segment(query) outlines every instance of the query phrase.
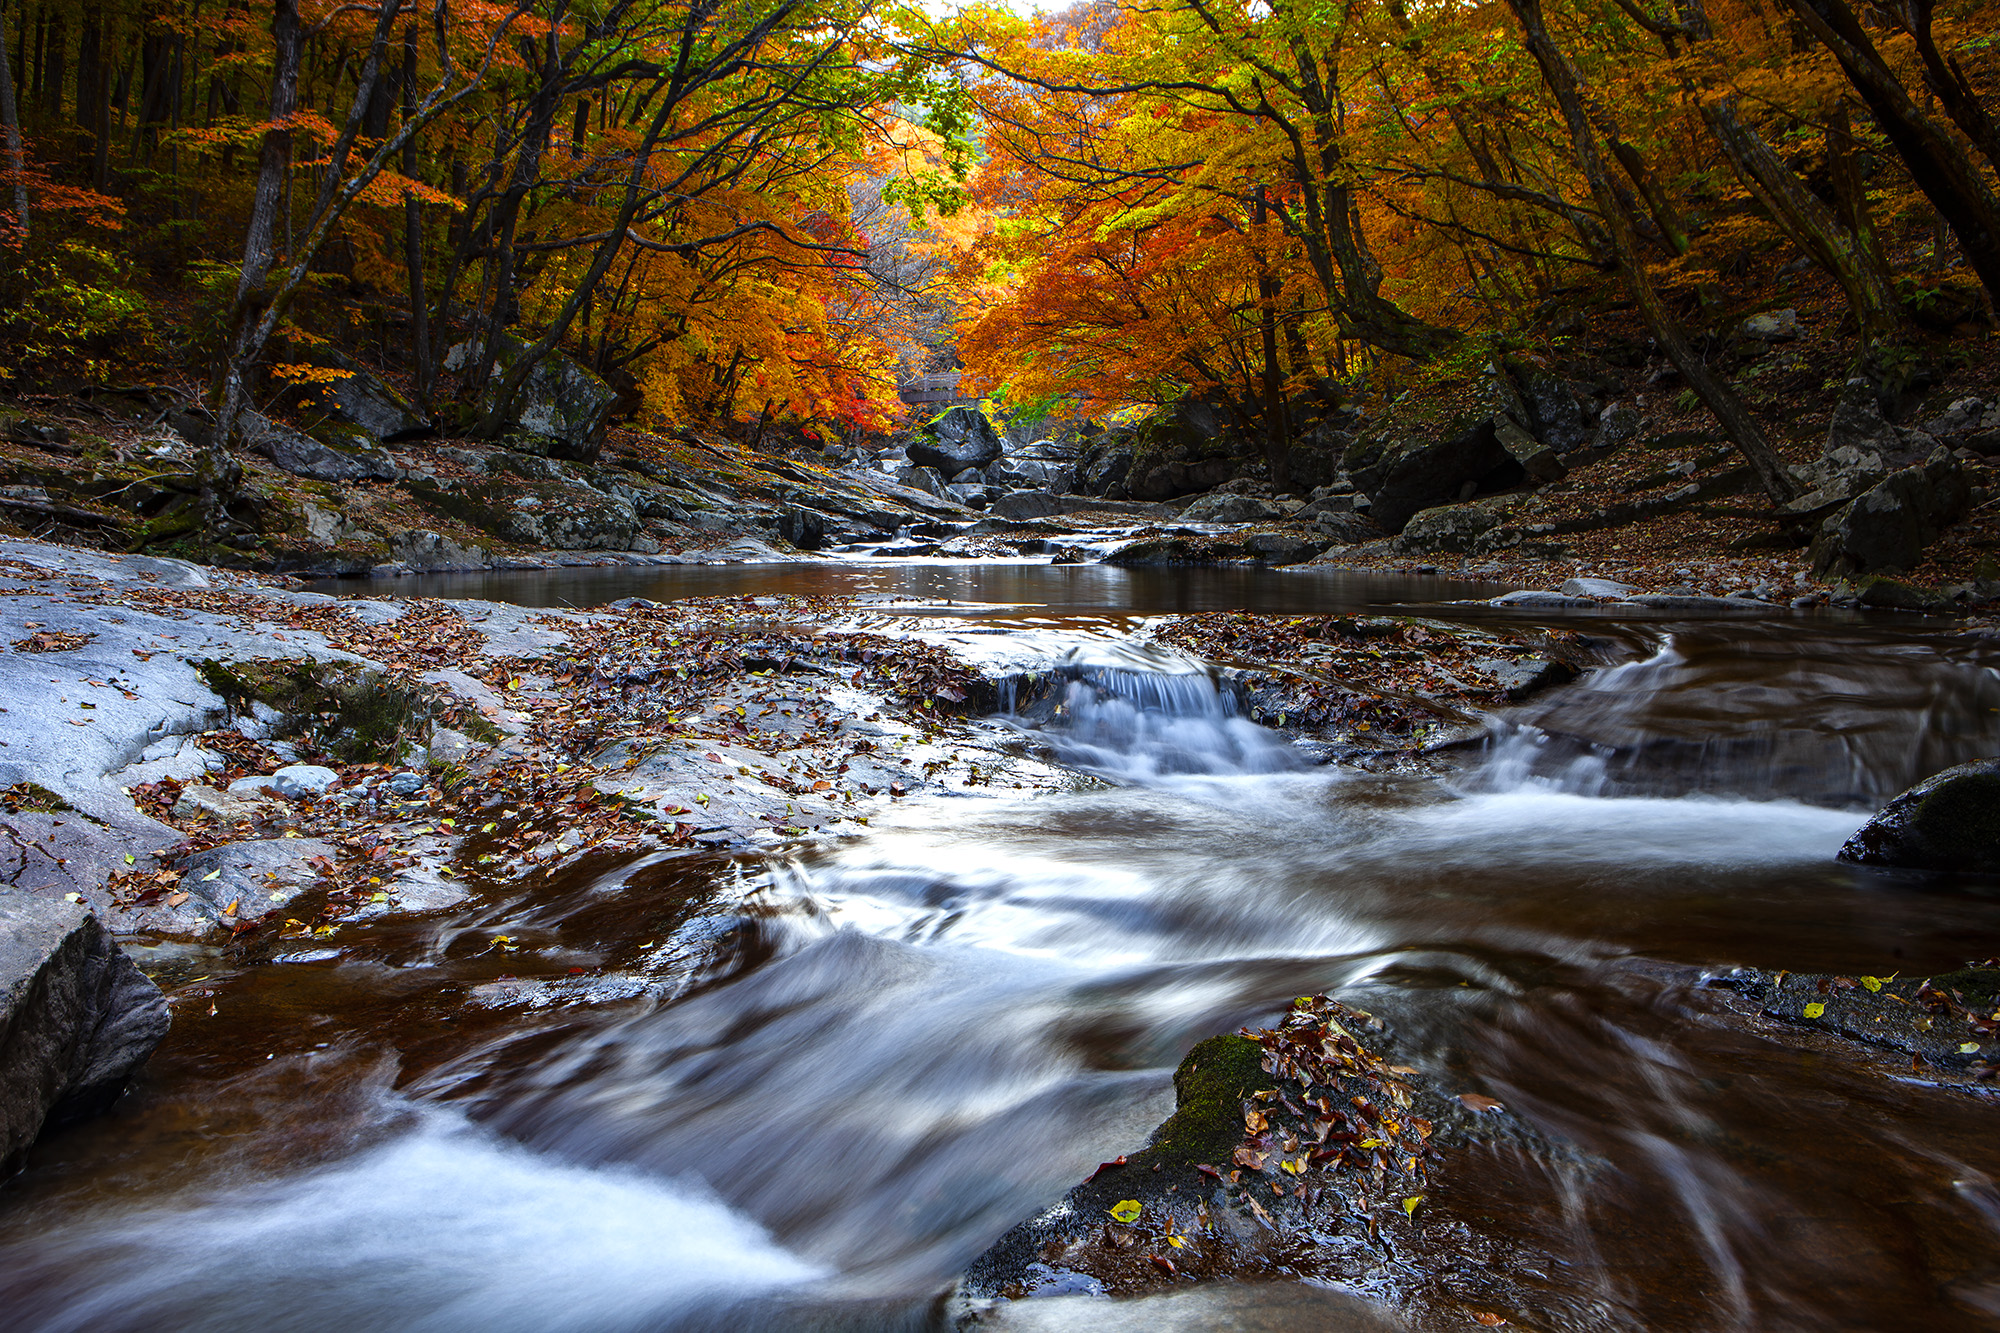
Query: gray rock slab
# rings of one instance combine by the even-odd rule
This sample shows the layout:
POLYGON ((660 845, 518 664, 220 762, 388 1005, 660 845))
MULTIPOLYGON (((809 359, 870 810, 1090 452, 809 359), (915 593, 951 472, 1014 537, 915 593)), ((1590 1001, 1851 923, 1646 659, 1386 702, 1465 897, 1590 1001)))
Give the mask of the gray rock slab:
POLYGON ((77 903, 0 888, 0 1176, 17 1169, 30 1145, 43 1130, 101 1112, 117 1097, 167 1032, 170 1019, 164 997, 119 948, 96 916, 77 903))

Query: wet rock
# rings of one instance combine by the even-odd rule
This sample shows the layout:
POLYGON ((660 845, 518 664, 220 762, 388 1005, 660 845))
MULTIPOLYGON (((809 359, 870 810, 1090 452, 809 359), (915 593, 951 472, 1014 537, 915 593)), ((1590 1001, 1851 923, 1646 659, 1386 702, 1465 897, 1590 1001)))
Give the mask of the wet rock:
POLYGON ((157 914, 143 925, 160 933, 198 938, 219 927, 258 918, 270 910, 287 907, 315 886, 319 873, 307 863, 314 857, 333 858, 337 850, 330 843, 310 838, 250 839, 213 847, 191 857, 177 887, 186 899, 171 906, 171 915, 157 914))
POLYGON ((421 774, 406 771, 397 773, 385 780, 383 786, 393 794, 403 797, 412 797, 420 793, 426 785, 425 779, 421 774))
POLYGON ((1813 568, 1820 577, 1845 576, 1884 570, 1909 571, 1921 562, 1923 550, 1965 512, 1970 502, 1970 490, 1959 461, 1939 448, 1923 465, 1897 470, 1823 522, 1811 548, 1813 568))
POLYGON ((1800 335, 1798 312, 1793 307, 1751 315, 1738 326, 1740 336, 1759 342, 1772 343, 1796 340, 1800 335))
MULTIPOLYGON (((601 379, 561 353, 552 352, 533 368, 517 393, 508 415, 509 446, 535 454, 570 460, 594 461, 600 452, 604 423, 618 395, 601 379)), ((482 413, 490 412, 495 404, 498 384, 531 345, 504 334, 496 343, 495 359, 488 385, 481 390, 477 404, 482 413)), ((450 349, 444 368, 457 373, 476 363, 480 354, 479 344, 467 341, 450 349)))
POLYGON ((1943 610, 1949 607, 1949 600, 1937 592, 1896 579, 1880 576, 1870 576, 1861 580, 1856 591, 1856 600, 1860 605, 1874 608, 1926 612, 1943 610))
POLYGON ((1504 523, 1518 506, 1519 497, 1507 496, 1490 500, 1440 506, 1424 510, 1411 517, 1396 541, 1396 551, 1407 554, 1468 553, 1477 538, 1504 523))
POLYGON ((330 481, 395 480, 404 473, 384 451, 355 448, 343 448, 322 442, 253 412, 243 414, 243 434, 249 448, 288 473, 314 480, 330 481))
POLYGON ((984 468, 1002 456, 1003 443, 992 423, 977 408, 957 405, 929 422, 906 448, 906 454, 915 465, 935 468, 944 476, 953 476, 969 468, 984 468))
POLYGON ((1226 493, 1212 493, 1199 498, 1182 510, 1181 519, 1190 522, 1217 523, 1240 523, 1266 521, 1284 516, 1284 511, 1273 503, 1250 496, 1226 493))
POLYGON ((1540 656, 1519 660, 1496 658, 1477 659, 1472 664, 1473 669, 1492 681, 1496 690, 1510 702, 1519 702, 1548 688, 1574 680, 1580 674, 1572 665, 1555 659, 1540 656))
POLYGON ((1947 872, 2000 873, 2000 759, 1987 759, 1957 766, 1933 775, 1896 797, 1843 844, 1837 859, 1855 864, 1947 872))
POLYGON ((1567 475, 1567 468, 1559 459, 1555 450, 1507 417, 1499 416, 1494 421, 1495 438, 1531 479, 1546 482, 1558 480, 1567 475))
POLYGON ((118 1096, 167 1032, 170 1020, 165 998, 118 947, 96 916, 80 905, 9 889, 0 889, 0 1176, 16 1171, 33 1140, 44 1130, 100 1113, 118 1096))
POLYGON ((1521 590, 1489 599, 1487 604, 1499 607, 1560 609, 1565 608, 1593 608, 1599 604, 1594 598, 1566 593, 1537 590, 1521 590))

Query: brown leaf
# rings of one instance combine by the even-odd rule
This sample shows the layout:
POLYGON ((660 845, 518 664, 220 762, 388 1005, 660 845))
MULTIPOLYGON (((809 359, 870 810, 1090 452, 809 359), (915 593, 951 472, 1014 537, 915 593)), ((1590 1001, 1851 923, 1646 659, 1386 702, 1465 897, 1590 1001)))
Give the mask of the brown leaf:
POLYGON ((1468 1109, 1478 1112, 1504 1110, 1504 1104, 1495 1099, 1474 1093, 1462 1093, 1457 1097, 1468 1109))

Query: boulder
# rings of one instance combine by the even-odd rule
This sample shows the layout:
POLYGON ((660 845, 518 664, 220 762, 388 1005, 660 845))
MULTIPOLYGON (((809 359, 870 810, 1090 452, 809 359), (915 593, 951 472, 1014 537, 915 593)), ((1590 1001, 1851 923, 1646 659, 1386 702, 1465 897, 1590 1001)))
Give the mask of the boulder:
POLYGON ((1260 562, 1273 565, 1288 565, 1302 563, 1319 554, 1331 544, 1326 537, 1294 533, 1259 533, 1251 536, 1244 543, 1247 551, 1260 562))
POLYGON ((1483 658, 1471 662, 1472 669, 1492 681, 1495 690, 1510 702, 1519 702, 1547 688, 1574 680, 1579 673, 1566 663, 1552 658, 1538 656, 1516 661, 1504 658, 1483 658))
POLYGON ((1132 498, 1142 500, 1165 500, 1206 491, 1235 479, 1244 467, 1243 461, 1226 455, 1188 456, 1182 452, 1184 446, 1174 446, 1167 454, 1135 457, 1126 481, 1126 490, 1132 498))
POLYGON ((1929 777, 1893 799, 1848 840, 1837 855, 1840 860, 1855 864, 1947 872, 2000 873, 2000 759, 1986 759, 1956 766, 1929 777))
MULTIPOLYGON (((559 352, 552 352, 530 371, 508 412, 509 445, 533 454, 589 462, 599 455, 605 421, 618 396, 602 379, 559 352)), ((492 411, 500 381, 531 345, 503 334, 496 344, 496 354, 488 384, 481 389, 477 401, 481 414, 492 411)), ((474 365, 479 359, 481 345, 469 341, 449 349, 444 368, 457 373, 474 365)))
POLYGON ((1324 512, 1313 516, 1311 521, 1315 530, 1337 544, 1350 545, 1377 540, 1386 536, 1383 530, 1368 517, 1360 513, 1324 512))
POLYGON ((81 905, 10 889, 0 889, 0 1176, 18 1169, 29 1146, 42 1131, 102 1112, 119 1095, 166 1034, 170 1021, 167 1003, 157 987, 122 952, 97 917, 81 905))
POLYGON ((188 897, 177 906, 187 920, 179 932, 198 936, 214 928, 255 919, 275 908, 283 908, 314 888, 320 876, 308 862, 314 857, 332 859, 339 851, 331 843, 309 838, 252 839, 216 846, 191 856, 177 888, 188 897))
POLYGON ((1265 521, 1285 517, 1285 511, 1273 503, 1250 496, 1219 492, 1200 497, 1182 510, 1180 516, 1184 521, 1202 523, 1239 523, 1265 521))
POLYGON ((1875 386, 1863 377, 1849 378, 1834 408, 1820 459, 1794 472, 1812 491, 1808 498, 1816 503, 1854 496, 1872 487, 1903 461, 1904 444, 1895 427, 1882 415, 1875 386))
POLYGON ((1566 379, 1549 371, 1525 362, 1509 361, 1507 368, 1526 415, 1517 419, 1527 435, 1555 455, 1569 454, 1592 443, 1594 405, 1589 409, 1566 379))
POLYGON ((894 475, 894 481, 940 499, 944 498, 945 481, 937 468, 909 465, 897 469, 894 475))
POLYGON ((1637 437, 1641 432, 1644 418, 1634 406, 1621 403, 1610 403, 1599 413, 1593 447, 1599 450, 1613 449, 1637 437))
POLYGON ((1046 491, 1038 490, 1017 490, 1002 495, 991 502, 990 513, 997 517, 1014 520, 1026 520, 1051 516, 1068 512, 1074 507, 1072 502, 1046 491))
POLYGON ((813 510, 796 505, 788 505, 779 513, 777 534, 800 550, 813 551, 822 549, 827 543, 828 535, 825 516, 813 510))
POLYGON ((945 487, 945 498, 974 509, 985 509, 997 496, 996 490, 982 483, 976 484, 961 484, 955 483, 945 487))
POLYGON ((1499 414, 1494 419, 1495 438, 1531 479, 1543 482, 1556 481, 1567 475, 1567 468, 1557 456, 1556 450, 1526 431, 1510 418, 1499 414))
POLYGON ((1564 582, 1560 590, 1565 596, 1598 598, 1618 600, 1628 598, 1637 591, 1631 586, 1609 579, 1590 577, 1576 577, 1564 582))
POLYGON ((1739 325, 1738 332, 1742 337, 1755 341, 1770 343, 1796 340, 1801 334, 1797 309, 1787 308, 1756 314, 1747 318, 1739 325))
POLYGON ((631 550, 642 526, 634 504, 576 481, 537 481, 511 476, 490 479, 440 480, 411 479, 407 484, 413 496, 436 510, 499 537, 525 546, 570 550, 631 550))
POLYGON ((906 448, 906 454, 915 465, 935 468, 944 476, 953 476, 969 468, 983 468, 1000 458, 1004 448, 1001 438, 991 421, 975 407, 961 405, 951 408, 927 424, 906 448))
POLYGON ((1845 507, 1825 518, 1811 547, 1813 567, 1818 577, 1847 576, 1885 570, 1911 571, 1920 563, 1923 550, 1968 509, 1971 493, 1960 463, 1940 447, 1923 465, 1896 470, 1845 507))
POLYGON ((394 480, 404 474, 384 450, 329 444, 275 422, 259 413, 249 412, 242 416, 243 437, 251 450, 271 460, 274 465, 291 474, 320 481, 394 480))
POLYGON ((1519 502, 1518 497, 1506 496, 1490 500, 1439 506, 1421 511, 1410 519, 1396 540, 1396 551, 1406 554, 1470 553, 1476 538, 1506 522, 1519 502))
POLYGON ((463 546, 451 538, 430 530, 406 530, 392 535, 389 545, 395 560, 415 571, 465 571, 483 569, 490 563, 490 555, 480 546, 463 546))
POLYGON ((1079 494, 1114 499, 1127 498, 1126 481, 1134 461, 1134 452, 1128 443, 1120 441, 1095 443, 1079 461, 1075 483, 1079 494))
POLYGON ((342 423, 362 433, 363 439, 376 444, 429 436, 435 433, 431 423, 393 386, 348 357, 326 347, 295 347, 290 355, 308 364, 342 373, 340 377, 314 386, 317 391, 317 405, 332 421, 342 423))
POLYGON ((1371 516, 1387 531, 1397 532, 1419 511, 1458 499, 1469 483, 1476 490, 1513 486, 1525 479, 1525 470, 1498 440, 1492 411, 1476 411, 1410 436, 1386 435, 1358 444, 1348 457, 1348 473, 1357 488, 1372 498, 1371 516))

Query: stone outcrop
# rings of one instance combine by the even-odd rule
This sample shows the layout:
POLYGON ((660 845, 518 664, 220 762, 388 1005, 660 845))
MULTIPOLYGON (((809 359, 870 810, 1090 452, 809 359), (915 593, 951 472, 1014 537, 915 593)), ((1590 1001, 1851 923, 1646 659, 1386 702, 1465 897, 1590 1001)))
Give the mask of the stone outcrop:
POLYGON ((1181 518, 1189 522, 1230 524, 1267 521, 1284 517, 1284 511, 1271 502, 1251 496, 1219 492, 1199 497, 1182 511, 1181 518))
POLYGON ((402 476, 402 470, 386 452, 362 443, 328 443, 253 412, 242 416, 243 434, 250 448, 286 472, 309 479, 334 482, 367 480, 390 481, 402 476))
POLYGON ((1812 545, 1813 570, 1820 576, 1852 576, 1886 570, 1910 571, 1920 563, 1924 549, 1964 514, 1970 503, 1970 489, 1959 462, 1939 447, 1924 464, 1894 471, 1846 506, 1825 519, 1812 545))
POLYGON ((28 1147, 42 1131, 102 1112, 119 1095, 165 1035, 170 1022, 165 998, 118 947, 96 916, 82 906, 51 897, 0 888, 0 1175, 17 1170, 28 1147))
POLYGON ((331 422, 346 424, 372 443, 394 442, 433 435, 432 427, 411 402, 387 382, 344 355, 324 346, 293 348, 290 355, 297 360, 324 369, 341 372, 340 377, 315 386, 316 408, 331 422))
MULTIPOLYGON (((587 462, 596 460, 601 447, 603 428, 618 395, 600 378, 560 353, 552 352, 532 369, 516 395, 508 414, 508 446, 535 455, 587 462)), ((501 380, 530 345, 505 335, 497 343, 490 381, 480 392, 477 405, 482 413, 493 410, 501 380)), ((479 360, 480 345, 468 341, 452 348, 445 359, 445 369, 458 373, 479 360)))
POLYGON ((958 405, 946 411, 925 426, 906 448, 907 457, 917 466, 934 468, 945 477, 952 477, 969 468, 983 468, 999 459, 1003 451, 1003 443, 992 423, 977 408, 958 405))
POLYGON ((1897 796, 1845 843, 1838 855, 1841 861, 1864 865, 1934 871, 2000 874, 2000 759, 1986 759, 1943 770, 1897 796))
POLYGON ((1421 511, 1410 519, 1396 539, 1395 548, 1401 554, 1467 553, 1474 550, 1477 539, 1506 523, 1520 503, 1519 496, 1502 496, 1491 500, 1439 506, 1421 511))

